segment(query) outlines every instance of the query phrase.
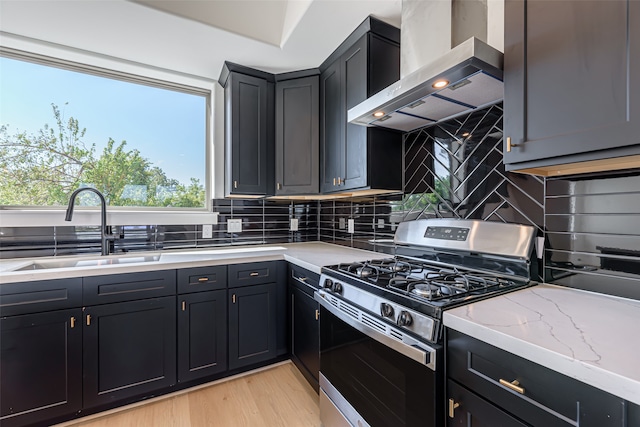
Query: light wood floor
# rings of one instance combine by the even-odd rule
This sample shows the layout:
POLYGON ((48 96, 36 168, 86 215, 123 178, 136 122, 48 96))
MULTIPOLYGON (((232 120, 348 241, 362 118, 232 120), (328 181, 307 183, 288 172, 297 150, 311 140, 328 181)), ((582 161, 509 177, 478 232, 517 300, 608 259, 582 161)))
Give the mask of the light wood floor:
POLYGON ((291 427, 320 426, 318 400, 318 396, 291 362, 286 362, 265 370, 229 380, 220 382, 192 391, 172 395, 132 408, 89 419, 66 423, 58 426, 75 427, 202 427, 210 426, 221 427, 236 426, 267 427, 280 426, 291 427))

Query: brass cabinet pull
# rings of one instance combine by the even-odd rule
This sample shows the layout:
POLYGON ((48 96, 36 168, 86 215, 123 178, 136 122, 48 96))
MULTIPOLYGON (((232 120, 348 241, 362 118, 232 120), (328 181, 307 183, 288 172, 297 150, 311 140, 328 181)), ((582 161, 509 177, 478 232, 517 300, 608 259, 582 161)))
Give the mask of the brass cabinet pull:
POLYGON ((343 181, 341 177, 338 177, 337 182, 338 185, 342 185, 343 181))
POLYGON ((281 184, 279 183, 277 183, 277 190, 281 190, 281 184))
POLYGON ((455 402, 453 398, 452 400, 451 397, 448 401, 448 414, 450 418, 454 418, 455 416, 455 409, 459 407, 460 405, 460 403, 455 402))
POLYGON ((309 279, 306 277, 300 277, 297 279, 303 282, 304 282, 309 279))
POLYGON ((207 277, 202 277, 198 279, 198 282, 205 282, 209 280, 209 278, 207 277))
POLYGON ((333 186, 337 185, 336 184, 336 178, 333 178, 333 186))
POLYGON ((186 301, 182 301, 182 311, 186 311, 186 301))
POLYGON ((511 382, 509 382, 503 379, 499 379, 499 383, 504 386, 520 394, 525 394, 525 390, 522 386, 521 388, 518 380, 514 380, 511 382))
POLYGON ((315 311, 315 320, 317 321, 319 318, 319 311, 317 308, 315 311))
POLYGON ((71 317, 70 322, 70 328, 74 328, 75 326, 76 319, 75 317, 71 317))
POLYGON ((511 137, 507 137, 507 152, 511 152, 512 148, 513 147, 517 147, 523 145, 521 144, 516 144, 511 142, 511 137))
POLYGON ((236 189, 238 188, 238 184, 237 180, 234 180, 234 184, 233 184, 236 189))
POLYGON ((259 273, 257 272, 254 272, 250 273, 251 278, 252 277, 255 277, 259 275, 259 273))
POLYGON ((91 320, 91 315, 87 314, 86 319, 86 325, 89 326, 90 326, 91 320))
POLYGON ((236 296, 234 293, 232 296, 232 303, 234 303, 235 305, 236 301, 236 296))

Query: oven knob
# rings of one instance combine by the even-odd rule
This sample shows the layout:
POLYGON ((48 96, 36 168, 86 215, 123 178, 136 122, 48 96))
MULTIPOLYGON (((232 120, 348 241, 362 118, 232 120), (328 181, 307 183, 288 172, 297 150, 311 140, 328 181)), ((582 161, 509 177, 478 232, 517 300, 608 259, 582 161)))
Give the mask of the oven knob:
POLYGON ((394 311, 393 306, 387 303, 381 303, 380 306, 380 311, 382 316, 385 317, 389 318, 393 318, 394 314, 394 311))
POLYGON ((412 317, 409 312, 405 311, 401 311, 399 315, 397 320, 397 324, 400 326, 410 326, 412 323, 412 317))
POLYGON ((341 294, 343 289, 341 284, 338 282, 334 282, 332 289, 335 293, 341 294))
POLYGON ((333 281, 331 279, 327 278, 324 281, 323 286, 324 288, 331 289, 333 285, 333 281))

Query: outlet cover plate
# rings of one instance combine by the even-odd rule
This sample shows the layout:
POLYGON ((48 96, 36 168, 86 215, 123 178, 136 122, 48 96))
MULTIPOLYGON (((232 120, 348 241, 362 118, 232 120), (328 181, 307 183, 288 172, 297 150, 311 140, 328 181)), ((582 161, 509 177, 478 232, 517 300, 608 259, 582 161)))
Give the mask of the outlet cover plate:
POLYGON ((347 222, 347 229, 348 233, 354 233, 354 219, 349 218, 347 222))
POLYGON ((213 229, 212 224, 204 224, 202 227, 202 237, 203 239, 212 238, 212 234, 213 229))
POLYGON ((294 231, 292 232, 298 231, 298 228, 299 222, 298 218, 291 218, 290 221, 290 231, 294 231))
POLYGON ((242 232, 242 219, 228 219, 227 222, 227 232, 230 233, 237 233, 242 232))

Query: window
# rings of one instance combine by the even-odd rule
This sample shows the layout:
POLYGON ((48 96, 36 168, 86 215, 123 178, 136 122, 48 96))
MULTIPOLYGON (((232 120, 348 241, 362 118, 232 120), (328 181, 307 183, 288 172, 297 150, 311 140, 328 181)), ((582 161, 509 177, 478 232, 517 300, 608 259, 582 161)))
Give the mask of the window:
MULTIPOLYGON (((207 114, 210 94, 205 90, 59 61, 8 54, 0 57, 0 177, 0 206, 66 206, 71 193, 78 187, 94 187, 103 193, 110 206, 131 207, 146 207, 205 208, 207 196, 207 114)), ((89 191, 79 194, 76 205, 97 205, 97 196, 89 191)))

